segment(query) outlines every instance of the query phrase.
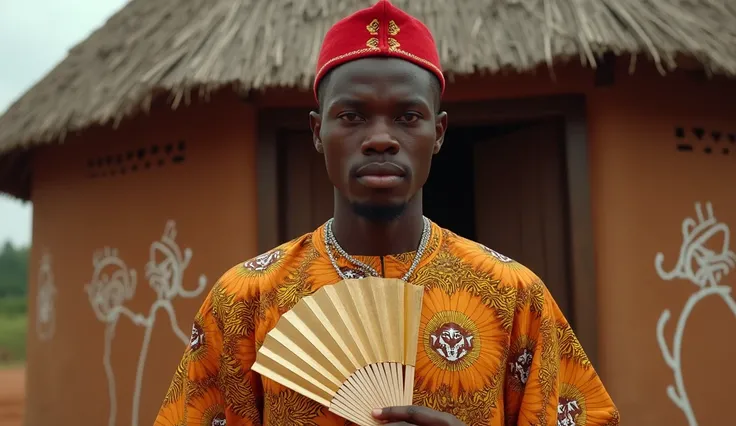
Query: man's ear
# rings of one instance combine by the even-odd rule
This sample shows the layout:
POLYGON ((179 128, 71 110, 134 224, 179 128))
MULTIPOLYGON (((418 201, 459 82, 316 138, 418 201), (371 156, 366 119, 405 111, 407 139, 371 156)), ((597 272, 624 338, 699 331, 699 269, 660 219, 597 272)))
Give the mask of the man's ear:
POLYGON ((323 145, 321 139, 320 135, 321 127, 321 115, 316 111, 311 111, 309 115, 310 127, 312 131, 313 137, 313 143, 316 150, 320 153, 324 153, 323 145))
POLYGON ((435 130, 436 134, 433 152, 433 154, 437 154, 440 150, 443 144, 448 122, 447 112, 443 111, 438 113, 436 117, 435 130))

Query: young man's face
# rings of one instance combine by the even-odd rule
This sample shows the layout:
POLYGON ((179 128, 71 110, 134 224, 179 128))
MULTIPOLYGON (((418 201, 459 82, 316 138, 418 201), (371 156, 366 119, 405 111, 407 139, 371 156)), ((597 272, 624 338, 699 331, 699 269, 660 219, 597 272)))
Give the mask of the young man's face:
POLYGON ((447 123, 447 114, 437 112, 439 107, 439 87, 432 73, 401 59, 366 58, 344 64, 334 69, 320 87, 321 113, 311 113, 310 120, 317 150, 324 153, 328 175, 340 194, 355 207, 369 211, 392 210, 399 212, 422 187, 428 178, 432 156, 440 150, 447 123))

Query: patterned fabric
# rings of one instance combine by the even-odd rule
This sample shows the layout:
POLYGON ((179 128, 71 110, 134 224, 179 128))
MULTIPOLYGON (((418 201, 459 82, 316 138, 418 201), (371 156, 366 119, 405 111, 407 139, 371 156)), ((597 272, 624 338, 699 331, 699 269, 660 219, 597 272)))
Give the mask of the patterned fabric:
MULTIPOLYGON (((416 372, 414 404, 453 414, 468 425, 555 425, 560 426, 619 425, 619 414, 565 318, 539 278, 522 265, 494 251, 432 224, 432 234, 424 259, 409 281, 425 287, 416 372)), ((344 425, 348 423, 312 401, 250 371, 256 352, 281 315, 303 297, 324 286, 340 281, 325 252, 322 228, 232 268, 216 283, 195 318, 190 342, 172 381, 155 424, 160 426, 189 425, 344 425)), ((402 276, 408 269, 415 253, 381 257, 357 257, 392 279, 402 276)), ((339 262, 344 271, 352 270, 343 258, 339 262)))

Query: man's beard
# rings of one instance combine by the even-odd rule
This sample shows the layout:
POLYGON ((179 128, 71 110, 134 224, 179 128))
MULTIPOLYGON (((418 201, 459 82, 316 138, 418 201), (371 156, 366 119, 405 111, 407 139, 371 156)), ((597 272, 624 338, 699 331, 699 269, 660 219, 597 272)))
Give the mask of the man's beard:
POLYGON ((364 203, 351 203, 354 213, 370 222, 379 223, 385 223, 393 221, 400 216, 406 210, 407 203, 387 205, 380 205, 364 203))

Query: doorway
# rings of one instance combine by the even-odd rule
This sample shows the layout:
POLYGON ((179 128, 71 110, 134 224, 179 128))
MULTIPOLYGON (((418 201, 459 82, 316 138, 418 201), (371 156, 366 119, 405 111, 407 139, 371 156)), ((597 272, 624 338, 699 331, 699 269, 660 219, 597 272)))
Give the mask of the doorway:
POLYGON ((441 226, 469 239, 479 242, 527 266, 544 281, 566 317, 572 322, 574 318, 572 290, 570 275, 569 236, 565 166, 564 123, 560 118, 547 118, 495 125, 449 128, 441 153, 435 157, 429 179, 424 188, 424 213, 441 226))
MULTIPOLYGON (((566 178, 564 159, 564 122, 560 119, 551 118, 494 125, 449 128, 441 153, 434 157, 430 176, 424 188, 423 198, 425 214, 439 225, 467 238, 485 245, 527 266, 543 279, 566 317, 573 319, 573 303, 569 272, 566 178)), ((279 134, 278 164, 280 185, 279 239, 286 241, 313 230, 332 216, 333 190, 325 169, 323 157, 314 150, 309 131, 284 131, 279 134)))
MULTIPOLYGON (((528 266, 543 279, 568 319, 593 362, 597 361, 598 339, 596 275, 595 266, 588 138, 585 95, 556 95, 543 97, 450 103, 446 105, 452 124, 441 154, 435 158, 430 179, 425 188, 425 212, 435 221, 461 235, 480 242, 528 266)), ((305 127, 303 118, 309 111, 302 108, 268 108, 259 111, 258 166, 258 246, 262 253, 287 240, 311 231, 330 217, 332 210, 332 191, 321 156, 314 151, 310 132, 305 127)))

